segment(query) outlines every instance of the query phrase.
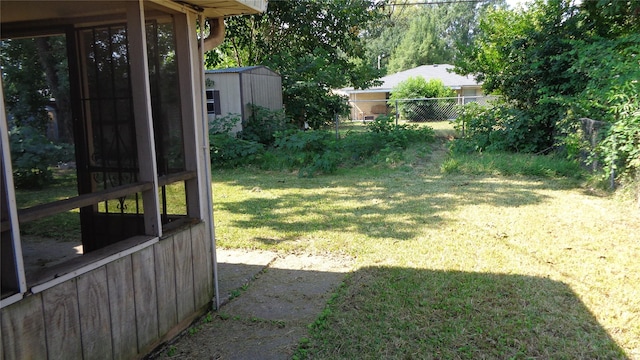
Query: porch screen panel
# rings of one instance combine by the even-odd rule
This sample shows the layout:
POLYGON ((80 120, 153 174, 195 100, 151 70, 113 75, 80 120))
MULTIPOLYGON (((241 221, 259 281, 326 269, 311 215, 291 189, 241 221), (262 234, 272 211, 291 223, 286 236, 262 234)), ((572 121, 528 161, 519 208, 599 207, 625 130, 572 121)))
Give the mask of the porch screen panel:
MULTIPOLYGON (((138 164, 135 127, 133 111, 126 25, 113 25, 80 30, 79 35, 81 63, 83 76, 82 107, 84 118, 84 126, 87 142, 85 146, 87 164, 82 164, 78 167, 79 187, 83 193, 97 191, 137 182, 138 164)), ((142 213, 142 203, 139 194, 134 194, 115 200, 107 201, 81 210, 83 242, 85 252, 97 249, 132 236, 144 234, 144 219, 142 213)))
POLYGON ((180 97, 173 22, 168 19, 164 21, 153 21, 148 23, 146 28, 152 108, 156 146, 156 152, 159 176, 185 171, 184 152, 184 145, 182 127, 181 99, 180 97))
MULTIPOLYGON (((125 24, 108 25, 78 30, 82 89, 83 130, 87 140, 84 148, 87 164, 79 164, 78 171, 80 193, 88 193, 138 182, 139 161, 137 157, 135 123, 132 100, 127 32, 125 24)), ((158 176, 169 175, 185 171, 184 144, 182 125, 181 103, 173 19, 167 17, 161 20, 148 21, 146 27, 150 90, 158 176)), ((81 210, 83 226, 83 244, 87 252, 132 236, 144 234, 143 204, 140 194, 134 194, 117 200, 107 201, 81 210)), ((162 224, 167 224, 177 217, 185 217, 184 198, 176 203, 183 206, 168 206, 167 186, 160 187, 162 224)))

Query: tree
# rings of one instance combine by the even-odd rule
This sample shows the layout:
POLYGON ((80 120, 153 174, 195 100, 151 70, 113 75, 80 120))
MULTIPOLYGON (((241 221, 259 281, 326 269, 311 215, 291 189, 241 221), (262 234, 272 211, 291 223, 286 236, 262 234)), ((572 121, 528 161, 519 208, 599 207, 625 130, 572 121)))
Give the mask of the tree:
POLYGON ((457 58, 459 53, 458 48, 470 44, 476 34, 480 19, 487 9, 499 6, 505 6, 504 1, 490 0, 476 2, 444 2, 440 5, 436 2, 428 5, 421 5, 405 4, 396 8, 391 14, 384 29, 376 31, 371 31, 372 36, 367 41, 368 46, 374 49, 373 59, 380 54, 389 55, 387 71, 392 73, 427 64, 452 63, 457 58), (371 39, 376 36, 380 39, 371 39))
POLYGON ((515 143, 507 146, 509 150, 540 152, 552 147, 556 139, 558 122, 566 116, 568 109, 567 104, 558 100, 558 96, 570 96, 576 94, 585 85, 585 78, 580 74, 568 71, 577 58, 575 54, 567 51, 571 46, 571 40, 580 36, 579 22, 575 14, 577 10, 570 0, 549 0, 548 2, 538 1, 531 4, 528 10, 515 11, 499 9, 490 12, 480 25, 481 31, 471 48, 465 50, 466 56, 456 62, 456 72, 463 74, 475 74, 478 81, 484 81, 483 86, 486 92, 496 92, 502 94, 516 111, 514 116, 508 118, 509 123, 500 125, 518 133, 514 138, 515 143))
POLYGON ((0 46, 2 50, 1 59, 3 70, 3 77, 6 87, 6 95, 8 113, 12 115, 16 126, 28 125, 45 132, 49 119, 45 109, 51 98, 55 99, 59 138, 63 141, 72 142, 72 126, 66 45, 64 36, 51 36, 45 37, 3 40, 0 46))
POLYGON ((445 113, 448 103, 447 101, 437 100, 437 98, 443 98, 455 96, 455 91, 446 87, 440 79, 432 79, 428 81, 422 76, 411 77, 400 83, 393 89, 389 98, 390 103, 394 103, 398 100, 404 100, 411 99, 411 101, 400 101, 398 104, 399 110, 403 117, 411 121, 441 120, 447 118, 445 113), (416 100, 425 98, 429 100, 416 100))
POLYGON ((595 156, 599 156, 621 176, 634 177, 640 172, 640 102, 640 92, 640 67, 637 60, 640 56, 640 3, 635 1, 587 0, 576 6, 569 0, 534 1, 527 10, 512 11, 498 10, 490 12, 480 25, 480 33, 472 45, 464 51, 467 56, 456 61, 456 72, 463 74, 474 74, 478 80, 483 81, 485 90, 501 93, 506 101, 504 105, 481 115, 484 120, 477 129, 467 128, 469 136, 474 137, 474 131, 487 132, 483 139, 494 139, 501 146, 487 142, 482 146, 506 150, 547 151, 559 142, 566 143, 575 134, 579 117, 587 117, 609 123, 609 129, 595 156), (505 142, 506 136, 491 136, 494 129, 505 130, 511 142, 505 142))
POLYGON ((430 8, 424 8, 411 20, 409 28, 402 41, 395 50, 389 62, 388 69, 390 73, 393 73, 404 70, 427 64, 440 64, 450 62, 453 58, 453 54, 451 49, 447 47, 447 43, 443 35, 446 24, 439 14, 438 9, 430 8))
POLYGON ((45 108, 50 98, 50 92, 47 86, 43 69, 40 63, 34 39, 10 39, 1 41, 1 58, 3 82, 5 86, 5 95, 7 111, 13 119, 13 126, 30 126, 39 130, 44 133, 46 129, 48 118, 45 108))
POLYGON ((285 110, 301 126, 306 121, 313 127, 328 125, 333 119, 333 112, 345 108, 339 104, 345 102, 330 93, 332 89, 350 86, 362 88, 372 85, 380 75, 376 68, 365 61, 365 50, 360 34, 367 24, 381 17, 377 6, 373 0, 294 0, 285 2, 270 2, 266 12, 262 14, 231 18, 226 20, 227 32, 225 41, 219 48, 207 54, 207 67, 264 65, 281 74, 283 82, 285 110))

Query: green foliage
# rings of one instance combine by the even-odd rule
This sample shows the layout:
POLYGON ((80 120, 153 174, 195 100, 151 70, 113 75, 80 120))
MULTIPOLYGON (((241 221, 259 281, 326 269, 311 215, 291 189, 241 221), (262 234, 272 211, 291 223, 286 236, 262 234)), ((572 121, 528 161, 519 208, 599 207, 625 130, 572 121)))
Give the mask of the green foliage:
POLYGON ((457 72, 465 74, 475 74, 488 92, 494 91, 504 95, 505 103, 492 110, 485 110, 462 119, 469 133, 457 147, 480 150, 493 149, 538 152, 545 151, 559 144, 572 156, 579 154, 582 143, 577 136, 579 118, 585 117, 611 124, 601 144, 591 156, 605 164, 605 172, 615 169, 619 180, 634 178, 638 172, 638 117, 640 86, 640 67, 637 60, 640 55, 640 3, 633 1, 619 1, 611 0, 585 1, 577 5, 568 0, 535 1, 525 10, 513 11, 501 10, 491 11, 481 23, 480 31, 472 46, 465 50, 466 56, 456 61, 457 72))
POLYGON ((430 98, 437 98, 455 96, 455 92, 445 86, 441 79, 430 79, 428 82, 423 76, 418 76, 416 77, 411 77, 406 80, 401 82, 391 91, 390 100, 403 99, 430 98))
POLYGON ((245 165, 254 165, 266 170, 298 170, 300 177, 312 177, 318 174, 333 174, 341 167, 358 165, 368 161, 375 163, 382 162, 396 164, 403 159, 402 153, 410 145, 416 143, 428 144, 434 141, 434 130, 428 127, 413 125, 394 125, 391 118, 383 116, 370 124, 365 132, 350 132, 338 140, 332 132, 321 130, 302 131, 298 130, 288 130, 274 133, 274 144, 267 149, 257 142, 234 138, 225 134, 211 134, 211 151, 213 167, 235 167, 245 165))
POLYGON ((259 143, 268 146, 273 144, 275 140, 275 133, 293 128, 290 118, 285 113, 283 110, 273 110, 253 104, 249 104, 249 109, 250 113, 247 120, 242 125, 243 129, 238 134, 238 138, 259 143))
POLYGON ((375 141, 385 147, 390 147, 402 149, 406 149, 409 144, 422 141, 427 142, 433 141, 435 134, 432 128, 422 126, 405 124, 395 125, 392 117, 388 116, 380 116, 375 120, 367 125, 368 130, 373 136, 375 141))
POLYGON ((495 176, 496 175, 509 176, 518 175, 545 178, 559 179, 563 178, 577 180, 581 180, 585 178, 585 171, 578 162, 549 155, 516 154, 509 152, 496 152, 470 153, 453 152, 449 158, 442 163, 441 167, 441 171, 446 174, 489 175, 495 176))
POLYGON ((275 147, 287 158, 286 165, 290 168, 298 168, 300 177, 312 177, 315 173, 319 172, 327 174, 334 173, 343 160, 341 154, 337 151, 338 145, 333 135, 329 132, 320 130, 312 131, 299 131, 295 130, 276 134, 276 138, 275 147))
POLYGON ((328 89, 314 81, 301 81, 291 85, 283 90, 283 97, 287 106, 287 112, 289 116, 293 117, 296 124, 299 128, 303 128, 305 121, 311 128, 320 129, 331 127, 334 123, 336 115, 346 115, 350 111, 345 97, 335 94, 330 93, 328 89))
POLYGON ((38 189, 50 184, 53 180, 53 175, 50 165, 63 161, 68 161, 73 156, 70 152, 69 146, 56 145, 45 137, 41 132, 30 126, 13 127, 10 132, 10 139, 11 155, 13 167, 13 177, 16 188, 38 189))
POLYGON ((229 114, 220 117, 216 117, 215 120, 209 122, 209 134, 227 134, 231 132, 235 126, 241 122, 241 117, 237 114, 233 114, 229 113, 229 114))
POLYGON ((415 101, 403 101, 397 102, 400 114, 405 119, 412 121, 420 121, 447 118, 443 114, 438 100, 414 100, 415 99, 430 99, 451 97, 455 96, 455 91, 444 86, 444 83, 439 79, 432 79, 428 81, 423 77, 420 76, 416 77, 411 77, 406 80, 399 83, 392 91, 389 100, 389 104, 395 104, 397 100, 410 99, 415 101), (429 118, 425 120, 425 115, 429 118))
POLYGON ((640 55, 640 33, 630 33, 613 38, 595 37, 588 42, 583 40, 574 40, 574 52, 579 59, 570 70, 587 77, 588 81, 584 89, 577 95, 565 100, 571 103, 575 117, 587 117, 610 124, 601 142, 592 157, 599 159, 604 166, 604 173, 608 176, 614 170, 619 180, 626 181, 636 179, 640 166, 640 82, 640 67, 636 58, 640 55))
POLYGON ((264 145, 254 141, 238 139, 228 134, 210 134, 209 138, 210 144, 210 153, 212 168, 231 168, 252 163, 259 159, 264 151, 264 145))
POLYGON ((13 123, 17 126, 29 126, 44 131, 48 120, 45 108, 51 95, 46 83, 45 75, 39 59, 35 39, 10 39, 0 41, 0 63, 2 67, 2 76, 5 87, 4 92, 7 108, 7 112, 13 116, 13 123))
POLYGON ((535 128, 536 122, 531 119, 529 113, 519 109, 502 105, 491 107, 483 107, 473 102, 460 107, 460 113, 455 123, 456 129, 460 131, 464 130, 464 134, 452 143, 452 150, 465 152, 472 151, 501 151, 524 152, 534 152, 541 148, 551 140, 535 128))
POLYGON ((640 178, 640 108, 633 113, 622 118, 611 126, 605 138, 599 145, 598 151, 602 155, 605 169, 605 174, 610 174, 613 170, 619 179, 632 181, 640 178))
POLYGON ((394 73, 422 65, 452 63, 459 55, 458 47, 470 44, 475 35, 482 15, 488 8, 494 6, 498 2, 487 1, 479 3, 444 3, 437 6, 426 6, 405 4, 399 7, 391 14, 391 18, 380 25, 385 27, 381 29, 372 29, 371 38, 367 40, 367 46, 370 50, 370 56, 372 60, 377 60, 377 56, 381 54, 386 55, 388 73, 394 73))
POLYGON ((269 2, 266 13, 247 16, 229 18, 225 20, 227 35, 223 44, 217 49, 207 54, 207 67, 265 65, 282 75, 283 100, 287 114, 301 127, 306 120, 315 129, 331 123, 335 113, 341 113, 341 101, 329 90, 349 86, 363 88, 375 83, 380 74, 366 59, 361 31, 369 24, 381 18, 377 2, 372 0, 353 1, 349 0, 293 0, 269 2))

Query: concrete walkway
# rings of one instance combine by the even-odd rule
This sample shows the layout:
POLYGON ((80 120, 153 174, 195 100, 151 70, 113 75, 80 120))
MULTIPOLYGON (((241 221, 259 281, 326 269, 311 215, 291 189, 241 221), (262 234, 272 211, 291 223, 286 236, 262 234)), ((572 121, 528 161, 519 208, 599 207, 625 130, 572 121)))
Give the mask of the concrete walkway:
POLYGON ((331 256, 303 255, 285 255, 264 251, 224 250, 217 251, 221 305, 220 310, 204 318, 154 354, 151 359, 290 359, 302 338, 307 337, 307 326, 317 319, 331 295, 354 265, 353 259, 331 256))

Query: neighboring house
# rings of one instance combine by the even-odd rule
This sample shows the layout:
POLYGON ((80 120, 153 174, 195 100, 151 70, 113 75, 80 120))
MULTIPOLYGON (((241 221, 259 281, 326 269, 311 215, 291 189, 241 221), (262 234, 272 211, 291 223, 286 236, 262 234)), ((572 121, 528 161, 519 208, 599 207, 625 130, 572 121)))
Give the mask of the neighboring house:
POLYGON ((356 120, 372 120, 379 115, 383 114, 387 114, 387 101, 392 90, 400 83, 411 77, 416 77, 421 76, 427 80, 436 79, 442 80, 445 86, 455 90, 460 102, 463 103, 474 97, 483 96, 481 84, 476 82, 471 76, 464 76, 453 73, 452 70, 455 66, 446 64, 439 64, 435 65, 425 65, 386 76, 381 78, 382 84, 378 86, 360 90, 352 88, 344 88, 337 91, 337 92, 348 96, 351 107, 351 119, 356 120))
MULTIPOLYGON (((1 155, 0 190, 1 243, 0 351, 3 359, 138 359, 189 325, 192 320, 218 303, 217 278, 211 197, 211 181, 204 78, 202 68, 204 52, 220 44, 224 37, 224 17, 266 10, 266 0, 189 0, 67 1, 45 0, 20 1, 2 0, 0 4, 1 39, 51 35, 64 36, 67 46, 70 94, 72 105, 78 196, 17 209, 3 89, 0 85, 0 133, 1 155), (81 255, 56 265, 26 271, 29 238, 20 231, 25 223, 60 214, 66 223, 79 222, 81 230, 81 255), (202 28, 206 18, 211 25, 210 36, 198 38, 198 28, 202 28), (182 191, 177 198, 164 196, 169 184, 182 191)), ((65 253, 76 251, 73 244, 64 249, 65 253)), ((61 255, 52 250, 47 256, 57 257, 61 255)))
POLYGON ((250 103, 273 110, 279 110, 283 108, 281 75, 264 66, 249 66, 205 71, 207 87, 207 108, 210 121, 215 122, 215 118, 230 115, 237 115, 241 121, 230 131, 234 134, 242 130, 242 122, 246 121, 250 114, 250 103))

